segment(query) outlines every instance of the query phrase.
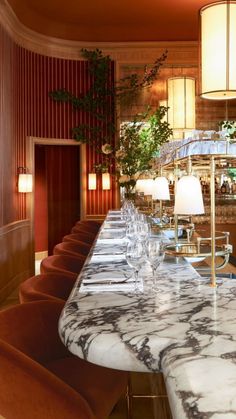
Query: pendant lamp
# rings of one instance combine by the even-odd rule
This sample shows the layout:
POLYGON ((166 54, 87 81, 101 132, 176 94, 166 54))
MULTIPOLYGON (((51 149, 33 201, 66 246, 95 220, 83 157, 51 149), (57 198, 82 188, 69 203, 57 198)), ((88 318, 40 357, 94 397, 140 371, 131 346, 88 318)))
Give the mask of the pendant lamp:
POLYGON ((208 5, 200 9, 201 25, 201 98, 220 100, 232 99, 236 98, 236 1, 219 1, 208 5))
POLYGON ((195 129, 195 79, 190 77, 172 77, 167 80, 168 96, 168 122, 173 130, 177 129, 182 130, 188 129, 189 130, 195 129))

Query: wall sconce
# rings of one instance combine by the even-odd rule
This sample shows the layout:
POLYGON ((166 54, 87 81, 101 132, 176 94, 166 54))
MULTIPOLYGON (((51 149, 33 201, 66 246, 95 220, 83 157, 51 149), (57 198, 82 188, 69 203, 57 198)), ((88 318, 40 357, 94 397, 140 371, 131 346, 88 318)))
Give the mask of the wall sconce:
POLYGON ((27 172, 27 168, 25 167, 18 167, 18 192, 24 193, 31 192, 32 192, 33 188, 33 178, 32 174, 26 173, 27 172))
POLYGON ((195 129, 195 79, 188 77, 172 77, 167 80, 168 94, 168 107, 169 107, 167 115, 168 119, 168 122, 173 130, 190 130, 195 129))
POLYGON ((236 98, 236 56, 235 52, 236 46, 236 2, 230 1, 221 1, 217 3, 210 4, 200 9, 201 25, 201 74, 202 78, 201 87, 202 92, 200 96, 207 99, 220 100, 231 99, 236 98))
POLYGON ((88 176, 88 190, 96 190, 97 186, 97 184, 96 173, 89 173, 88 176))
POLYGON ((102 173, 102 189, 105 190, 110 190, 111 185, 110 176, 110 175, 107 171, 106 173, 102 173))

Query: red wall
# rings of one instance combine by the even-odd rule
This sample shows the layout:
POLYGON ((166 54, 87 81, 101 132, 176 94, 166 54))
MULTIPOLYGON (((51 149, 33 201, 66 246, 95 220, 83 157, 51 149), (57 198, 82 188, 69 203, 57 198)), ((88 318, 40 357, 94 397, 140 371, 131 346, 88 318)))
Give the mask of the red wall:
POLYGON ((34 225, 35 231, 35 252, 39 252, 43 251, 48 250, 48 196, 47 191, 46 172, 45 151, 45 147, 37 146, 36 144, 35 151, 35 221, 34 225))
MULTIPOLYGON (((17 167, 26 165, 25 159, 26 141, 27 136, 32 136, 50 138, 71 138, 71 128, 80 123, 91 122, 87 115, 82 112, 73 112, 68 104, 55 103, 48 96, 48 92, 60 88, 65 88, 77 95, 85 92, 89 85, 89 78, 87 72, 87 62, 60 59, 43 56, 26 50, 16 45, 1 27, 0 29, 0 154, 0 226, 26 218, 25 195, 17 193, 17 167)), ((87 191, 87 215, 105 214, 109 208, 114 207, 115 195, 114 190, 104 192, 100 190, 93 192, 87 191)), ((88 172, 95 162, 99 162, 99 158, 94 150, 88 150, 87 156, 88 172)))
MULTIPOLYGON (((22 114, 22 132, 24 139, 28 136, 51 138, 72 138, 70 129, 82 123, 95 124, 90 115, 80 111, 73 111, 69 104, 54 102, 48 95, 49 92, 57 89, 63 88, 72 92, 78 96, 84 93, 89 88, 90 82, 90 78, 88 74, 88 65, 86 61, 77 61, 60 59, 42 56, 26 50, 19 47, 20 91, 22 114)), ((87 215, 105 214, 109 208, 114 207, 115 197, 115 181, 113 181, 113 189, 110 191, 103 191, 100 189, 92 193, 88 190, 87 197, 87 215)), ((98 153, 92 147, 87 147, 87 163, 88 171, 90 171, 94 163, 98 163, 100 160, 98 153)))

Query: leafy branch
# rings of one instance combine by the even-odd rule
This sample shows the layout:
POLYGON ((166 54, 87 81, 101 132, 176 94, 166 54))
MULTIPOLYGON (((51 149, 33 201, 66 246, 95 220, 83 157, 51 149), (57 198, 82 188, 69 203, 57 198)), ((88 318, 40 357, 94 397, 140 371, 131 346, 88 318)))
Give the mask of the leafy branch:
POLYGON ((63 88, 50 92, 49 95, 55 102, 60 102, 69 103, 75 111, 81 110, 92 116, 94 121, 93 125, 89 124, 82 124, 72 128, 72 136, 75 140, 97 146, 104 142, 112 144, 114 140, 116 131, 117 111, 117 104, 133 103, 135 99, 142 89, 148 88, 152 85, 159 73, 160 69, 167 57, 167 50, 158 58, 151 67, 145 66, 143 76, 139 77, 136 73, 119 80, 115 85, 111 76, 112 61, 109 55, 104 56, 99 49, 92 50, 82 49, 81 53, 84 59, 88 60, 88 72, 91 79, 90 88, 84 93, 77 97, 72 93, 63 88))

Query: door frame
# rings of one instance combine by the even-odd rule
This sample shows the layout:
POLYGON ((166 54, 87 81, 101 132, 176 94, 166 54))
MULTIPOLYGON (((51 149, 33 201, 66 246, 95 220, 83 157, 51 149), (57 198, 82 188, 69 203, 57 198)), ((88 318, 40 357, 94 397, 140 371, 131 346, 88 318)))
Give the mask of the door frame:
MULTIPOLYGON (((75 140, 69 139, 55 139, 49 138, 35 137, 29 136, 26 140, 26 166, 30 174, 31 172, 34 180, 35 174, 35 145, 51 145, 80 146, 80 217, 81 219, 85 218, 86 210, 85 212, 86 206, 86 145, 79 142, 75 140)), ((27 217, 30 221, 30 237, 32 260, 34 260, 35 248, 35 242, 34 219, 34 204, 35 200, 34 191, 34 181, 32 193, 26 193, 26 211, 27 217)))

